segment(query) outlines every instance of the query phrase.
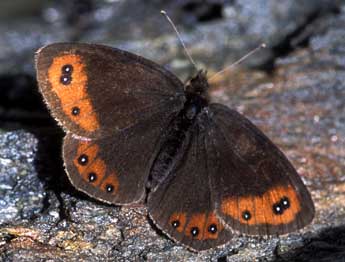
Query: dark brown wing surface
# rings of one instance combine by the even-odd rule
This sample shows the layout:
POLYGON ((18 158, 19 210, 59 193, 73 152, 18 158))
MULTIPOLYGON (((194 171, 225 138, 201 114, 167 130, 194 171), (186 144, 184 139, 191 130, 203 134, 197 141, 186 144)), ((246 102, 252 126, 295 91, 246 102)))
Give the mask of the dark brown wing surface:
POLYGON ((173 114, 181 109, 185 99, 183 91, 183 85, 175 76, 156 64, 143 58, 118 49, 93 44, 59 43, 46 46, 37 52, 36 57, 37 78, 41 92, 53 115, 65 129, 79 136, 90 138, 100 138, 132 126, 140 122, 151 121, 151 116, 161 113, 161 117, 168 111, 173 114))
POLYGON ((211 104, 210 109, 210 114, 207 139, 207 156, 213 197, 216 203, 217 214, 231 227, 239 231, 250 234, 283 234, 301 228, 310 222, 314 215, 314 206, 309 193, 295 169, 284 155, 263 133, 248 120, 237 112, 219 104, 211 104))
POLYGON ((99 45, 68 43, 61 43, 46 46, 38 51, 36 57, 37 76, 41 92, 52 114, 67 131, 67 135, 64 141, 64 161, 69 178, 75 187, 98 199, 109 203, 122 204, 128 204, 142 200, 145 192, 145 184, 154 158, 159 148, 159 142, 171 121, 182 108, 185 100, 183 85, 176 77, 158 65, 145 59, 121 50, 99 45))
POLYGON ((93 197, 108 203, 119 204, 129 204, 138 202, 144 199, 145 193, 145 185, 155 156, 159 148, 162 131, 160 125, 155 124, 158 122, 163 125, 168 123, 171 119, 167 113, 164 119, 152 117, 150 122, 141 123, 120 132, 115 133, 114 136, 97 139, 87 140, 76 137, 69 132, 64 141, 63 152, 64 162, 68 176, 73 185, 80 190, 93 197))
POLYGON ((205 144, 206 131, 203 127, 205 123, 198 121, 188 134, 188 148, 180 163, 175 170, 173 170, 172 178, 158 186, 157 190, 149 194, 148 203, 148 208, 150 216, 158 227, 172 238, 180 242, 191 249, 199 251, 211 248, 228 242, 231 238, 232 234, 216 216, 215 203, 212 195, 207 163, 207 156, 205 144))

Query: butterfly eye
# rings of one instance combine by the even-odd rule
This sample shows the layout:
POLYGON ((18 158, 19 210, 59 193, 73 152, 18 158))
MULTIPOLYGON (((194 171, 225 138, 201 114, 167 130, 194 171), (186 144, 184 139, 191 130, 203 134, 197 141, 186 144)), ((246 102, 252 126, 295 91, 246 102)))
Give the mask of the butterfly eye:
POLYGON ((62 74, 71 74, 73 71, 73 66, 69 64, 67 64, 63 66, 61 70, 62 70, 62 74))
POLYGON ((211 234, 215 234, 217 231, 217 225, 213 224, 211 224, 208 228, 208 232, 213 233, 211 234))
POLYGON ((245 210, 242 214, 242 218, 247 221, 251 219, 251 213, 247 210, 245 210))
POLYGON ((97 179, 97 175, 93 172, 89 173, 88 176, 89 182, 93 182, 97 179))
POLYGON ((180 225, 180 221, 178 220, 174 220, 174 222, 173 220, 171 224, 173 228, 178 228, 180 225))
POLYGON ((199 230, 198 227, 194 227, 191 229, 191 233, 193 237, 195 237, 199 234, 199 230))
POLYGON ((81 155, 80 155, 78 159, 78 163, 83 166, 85 166, 88 162, 88 156, 84 154, 83 154, 81 155))

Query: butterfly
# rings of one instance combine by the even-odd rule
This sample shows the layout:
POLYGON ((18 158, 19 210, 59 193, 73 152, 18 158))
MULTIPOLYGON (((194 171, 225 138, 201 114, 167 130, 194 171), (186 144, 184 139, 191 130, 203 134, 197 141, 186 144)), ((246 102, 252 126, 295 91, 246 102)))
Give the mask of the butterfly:
POLYGON ((211 103, 207 92, 209 88, 206 72, 201 70, 185 84, 161 66, 151 61, 125 51, 101 45, 76 43, 56 43, 40 48, 36 54, 36 66, 39 89, 51 113, 66 132, 63 145, 63 156, 65 168, 70 181, 77 189, 98 200, 117 205, 132 205, 136 203, 145 203, 150 219, 170 238, 195 251, 206 250, 227 243, 236 232, 252 235, 273 235, 287 233, 301 228, 310 223, 314 215, 314 205, 309 193, 295 169, 280 150, 252 123, 239 113, 221 104, 211 103))

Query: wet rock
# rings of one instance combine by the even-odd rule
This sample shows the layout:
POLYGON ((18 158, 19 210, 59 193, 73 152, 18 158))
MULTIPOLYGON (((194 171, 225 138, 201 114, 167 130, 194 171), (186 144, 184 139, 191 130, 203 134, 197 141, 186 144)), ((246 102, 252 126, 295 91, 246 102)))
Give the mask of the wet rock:
POLYGON ((185 0, 173 1, 140 1, 136 0, 118 1, 97 0, 48 2, 37 0, 31 0, 26 2, 30 8, 22 8, 17 1, 0 3, 0 84, 2 91, 0 102, 0 119, 6 127, 15 128, 19 123, 31 127, 52 125, 52 121, 40 100, 35 83, 34 60, 34 52, 44 45, 55 42, 77 41, 103 43, 138 53, 171 69, 184 80, 193 72, 193 68, 184 54, 176 35, 169 24, 160 13, 161 8, 167 10, 180 30, 182 37, 200 68, 207 69, 210 74, 228 65, 253 48, 265 41, 269 47, 244 62, 248 66, 272 69, 276 57, 286 53, 300 45, 308 42, 309 37, 319 30, 326 17, 335 15, 340 9, 341 0, 329 1, 325 0, 281 1, 268 0, 252 1, 185 0), (5 106, 11 104, 11 109, 5 106))
MULTIPOLYGON (((309 28, 322 17, 332 15, 339 10, 341 0, 330 1, 324 0, 283 1, 279 2, 273 0, 247 1, 197 1, 193 0, 177 1, 140 1, 136 0, 118 1, 63 1, 53 4, 43 4, 43 1, 32 0, 33 10, 29 9, 20 21, 14 14, 12 21, 9 17, 0 26, 0 47, 2 51, 0 55, 0 74, 11 72, 23 72, 33 74, 33 52, 47 43, 63 41, 79 41, 105 43, 139 53, 160 63, 171 63, 177 57, 184 62, 183 70, 190 67, 170 26, 160 14, 160 9, 166 9, 181 30, 182 37, 194 56, 198 58, 200 65, 207 63, 208 67, 227 64, 262 42, 267 42, 270 48, 250 62, 252 66, 261 66, 269 64, 275 56, 303 43, 314 32, 309 28)), ((13 14, 18 10, 12 6, 13 14)))
POLYGON ((0 153, 0 196, 0 224, 5 224, 29 219, 40 211, 41 207, 41 202, 45 195, 42 184, 39 181, 33 165, 36 149, 36 139, 31 135, 25 132, 1 133, 0 153))

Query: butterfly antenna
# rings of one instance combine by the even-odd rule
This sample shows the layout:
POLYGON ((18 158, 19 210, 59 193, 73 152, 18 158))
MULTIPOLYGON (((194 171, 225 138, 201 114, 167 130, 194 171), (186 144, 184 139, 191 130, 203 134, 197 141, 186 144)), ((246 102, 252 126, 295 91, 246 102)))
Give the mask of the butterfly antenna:
POLYGON ((197 71, 198 69, 196 65, 196 64, 191 56, 188 51, 185 45, 183 40, 182 39, 180 34, 175 25, 166 12, 167 11, 161 10, 161 12, 160 13, 165 16, 165 17, 168 21, 174 30, 177 35, 178 38, 183 47, 185 53, 188 58, 194 67, 195 67, 197 71))
POLYGON ((257 47, 252 50, 242 57, 236 61, 232 64, 226 67, 222 70, 216 73, 209 78, 209 80, 210 80, 231 69, 242 62, 247 58, 258 51, 263 48, 266 48, 266 44, 264 42, 257 47))

